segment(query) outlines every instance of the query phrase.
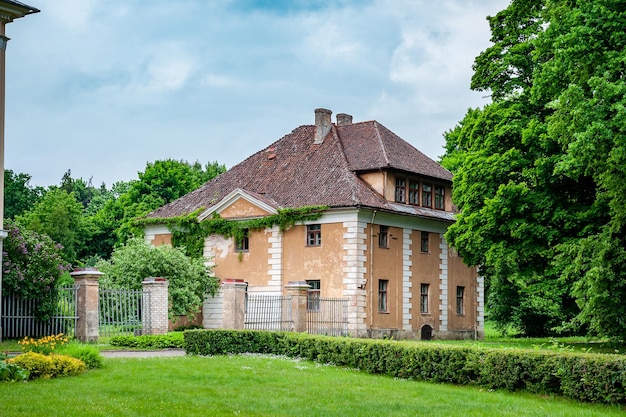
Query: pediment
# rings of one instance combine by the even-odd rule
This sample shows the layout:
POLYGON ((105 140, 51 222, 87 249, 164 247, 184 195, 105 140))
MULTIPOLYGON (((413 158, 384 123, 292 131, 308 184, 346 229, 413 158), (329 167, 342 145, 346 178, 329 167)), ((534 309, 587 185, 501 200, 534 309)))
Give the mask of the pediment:
POLYGON ((199 215, 198 219, 201 221, 212 216, 215 212, 223 218, 230 219, 246 219, 263 217, 277 213, 276 208, 267 201, 263 201, 263 197, 238 188, 234 190, 216 204, 199 215))

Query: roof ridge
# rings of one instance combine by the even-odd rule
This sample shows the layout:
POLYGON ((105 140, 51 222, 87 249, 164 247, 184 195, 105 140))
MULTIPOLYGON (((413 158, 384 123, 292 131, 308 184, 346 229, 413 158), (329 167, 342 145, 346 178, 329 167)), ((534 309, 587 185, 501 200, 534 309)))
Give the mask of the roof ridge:
POLYGON ((380 145, 384 160, 386 164, 386 166, 390 166, 390 161, 388 157, 386 149, 379 130, 378 123, 374 120, 372 122, 374 126, 377 138, 380 145))
MULTIPOLYGON (((339 148, 342 159, 348 172, 350 172, 354 179, 361 181, 351 168, 349 161, 345 152, 345 149, 336 128, 337 126, 333 124, 332 127, 332 131, 333 135, 336 140, 338 148, 339 148)), ((350 181, 351 197, 353 202, 359 204, 360 202, 356 194, 357 194, 356 189, 356 185, 354 181, 350 181)))

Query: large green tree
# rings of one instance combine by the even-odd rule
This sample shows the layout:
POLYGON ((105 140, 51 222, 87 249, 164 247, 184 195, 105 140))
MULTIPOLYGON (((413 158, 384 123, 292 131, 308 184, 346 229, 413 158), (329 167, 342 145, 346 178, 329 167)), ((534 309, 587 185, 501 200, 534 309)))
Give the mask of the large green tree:
POLYGON ((488 283, 489 313, 501 326, 513 324, 529 335, 538 335, 566 329, 587 328, 600 335, 626 336, 626 322, 621 326, 609 325, 617 316, 626 314, 626 276, 620 272, 619 263, 625 258, 623 237, 626 195, 624 123, 624 82, 626 39, 623 29, 626 17, 623 2, 604 0, 595 2, 514 0, 507 9, 490 18, 493 45, 476 58, 471 88, 492 93, 492 103, 481 109, 470 109, 464 119, 446 135, 446 151, 442 163, 455 173, 453 199, 460 210, 457 220, 446 236, 470 264, 480 265, 488 283))
POLYGON ((12 219, 21 214, 29 210, 40 199, 44 192, 43 188, 30 185, 31 175, 24 173, 14 173, 11 169, 4 170, 4 184, 5 206, 4 208, 5 218, 12 219))
POLYGON ((204 168, 197 162, 192 164, 185 161, 169 159, 155 161, 146 165, 146 169, 138 174, 139 179, 129 183, 127 190, 105 208, 108 212, 109 218, 118 222, 118 226, 115 230, 118 243, 125 243, 130 237, 142 236, 142 228, 135 224, 134 220, 198 188, 207 181, 225 171, 225 167, 216 162, 208 164, 204 168))
POLYGON ((64 189, 54 188, 46 192, 43 198, 28 211, 15 218, 18 223, 35 232, 49 236, 56 242, 62 245, 65 259, 69 262, 73 263, 80 258, 83 252, 84 244, 88 236, 83 214, 83 206, 76 199, 74 193, 67 193, 64 189))

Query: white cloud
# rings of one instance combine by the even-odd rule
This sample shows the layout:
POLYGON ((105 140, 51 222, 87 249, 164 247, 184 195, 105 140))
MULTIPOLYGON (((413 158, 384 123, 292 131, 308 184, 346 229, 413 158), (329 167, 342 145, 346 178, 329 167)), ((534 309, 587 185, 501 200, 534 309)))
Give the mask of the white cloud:
POLYGON ((485 102, 478 93, 468 91, 474 57, 488 46, 489 34, 485 17, 506 6, 509 0, 414 0, 334 1, 323 7, 294 7, 283 13, 276 2, 269 8, 249 10, 249 3, 220 0, 152 0, 144 3, 137 0, 38 0, 39 13, 7 25, 7 35, 12 38, 7 53, 6 167, 33 175, 33 183, 46 186, 56 183, 68 168, 75 176, 94 177, 94 183, 130 180, 150 161, 169 157, 205 162, 214 160, 231 166, 301 125, 314 123, 313 111, 317 106, 354 115, 356 121, 376 119, 433 158, 441 154, 443 132, 455 126, 468 108, 485 102))

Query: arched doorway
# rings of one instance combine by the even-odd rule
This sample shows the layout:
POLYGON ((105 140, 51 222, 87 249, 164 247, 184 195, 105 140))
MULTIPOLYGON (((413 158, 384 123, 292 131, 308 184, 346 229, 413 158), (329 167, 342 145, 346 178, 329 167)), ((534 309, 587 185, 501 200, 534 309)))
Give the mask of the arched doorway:
POLYGON ((429 325, 424 325, 421 329, 421 340, 431 340, 432 338, 432 334, 433 328, 429 325))

